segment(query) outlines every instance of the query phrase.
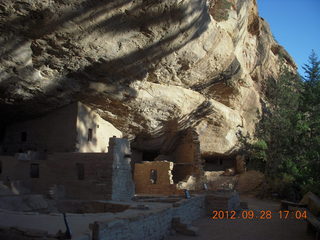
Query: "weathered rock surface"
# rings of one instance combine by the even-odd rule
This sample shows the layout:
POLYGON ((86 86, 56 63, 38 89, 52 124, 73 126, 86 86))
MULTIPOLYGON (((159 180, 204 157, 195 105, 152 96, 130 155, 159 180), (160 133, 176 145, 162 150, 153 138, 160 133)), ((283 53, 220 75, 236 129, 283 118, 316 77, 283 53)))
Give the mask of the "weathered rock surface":
POLYGON ((295 68, 295 64, 283 48, 277 44, 273 38, 267 23, 259 17, 255 0, 162 0, 68 0, 22 0, 18 1, 2 0, 0 4, 0 55, 0 101, 1 119, 3 124, 27 116, 34 116, 78 100, 100 109, 101 116, 112 123, 131 139, 138 135, 159 136, 164 133, 166 122, 173 120, 178 122, 177 131, 191 126, 196 129, 200 136, 202 155, 228 154, 236 148, 238 140, 235 134, 239 129, 245 132, 253 133, 261 110, 262 92, 265 80, 278 75, 281 55, 289 67, 295 68))

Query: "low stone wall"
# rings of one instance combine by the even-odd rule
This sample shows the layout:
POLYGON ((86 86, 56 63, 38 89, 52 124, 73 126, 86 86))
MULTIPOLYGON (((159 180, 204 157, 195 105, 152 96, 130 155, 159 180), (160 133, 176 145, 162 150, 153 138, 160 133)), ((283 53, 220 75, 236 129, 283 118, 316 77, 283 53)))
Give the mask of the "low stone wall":
POLYGON ((0 239, 11 240, 44 240, 42 239, 51 240, 56 240, 60 239, 52 235, 49 235, 47 232, 43 231, 28 229, 23 229, 15 227, 6 228, 0 226, 0 239))
POLYGON ((205 215, 206 215, 205 200, 205 196, 200 196, 190 199, 185 199, 181 201, 177 202, 173 204, 173 217, 180 217, 181 222, 189 224, 190 223, 196 219, 197 219, 205 215))
POLYGON ((148 211, 149 210, 141 211, 138 215, 130 216, 131 217, 113 220, 106 222, 95 222, 93 228, 93 240, 139 240, 143 239, 154 240, 159 240, 168 235, 172 225, 172 219, 179 216, 182 223, 189 223, 205 215, 205 196, 196 196, 189 199, 184 199, 179 202, 173 203, 171 207, 166 207, 158 210, 148 211))

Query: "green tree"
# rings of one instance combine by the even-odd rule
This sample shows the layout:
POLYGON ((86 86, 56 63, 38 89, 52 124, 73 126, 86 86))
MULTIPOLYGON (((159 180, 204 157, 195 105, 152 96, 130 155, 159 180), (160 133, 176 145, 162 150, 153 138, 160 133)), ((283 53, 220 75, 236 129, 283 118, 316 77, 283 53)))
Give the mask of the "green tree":
POLYGON ((302 81, 297 75, 284 68, 278 80, 269 80, 268 90, 266 95, 270 108, 270 112, 264 114, 261 124, 259 135, 266 143, 268 147, 266 154, 267 158, 266 163, 265 173, 271 184, 274 183, 275 190, 280 193, 283 197, 296 198, 297 184, 300 180, 299 166, 303 165, 303 159, 299 156, 303 151, 300 146, 301 137, 305 132, 303 116, 299 109, 300 104, 302 100, 301 97, 302 81))
POLYGON ((310 190, 316 192, 320 195, 320 134, 319 136, 320 130, 320 62, 316 53, 312 50, 311 55, 310 53, 308 64, 305 64, 303 68, 305 70, 304 85, 304 91, 303 98, 302 111, 304 112, 305 120, 308 124, 308 133, 306 137, 308 138, 305 144, 306 152, 306 156, 308 163, 305 174, 307 177, 304 182, 303 187, 306 191, 310 190))
POLYGON ((239 135, 242 142, 245 148, 245 152, 248 156, 248 166, 264 172, 272 191, 278 192, 282 198, 287 198, 293 200, 300 200, 301 196, 308 191, 312 191, 320 196, 320 84, 320 64, 317 56, 313 51, 309 58, 309 63, 304 66, 306 76, 303 78, 283 67, 279 79, 271 79, 267 81, 266 102, 266 107, 258 127, 254 141, 248 136, 239 135))
POLYGON ((305 72, 305 75, 304 80, 307 82, 315 84, 319 82, 320 80, 320 62, 317 55, 313 49, 308 60, 309 64, 304 64, 303 68, 305 72))
POLYGON ((312 50, 308 60, 308 64, 304 64, 303 68, 305 72, 304 81, 304 103, 303 108, 307 111, 315 111, 314 107, 318 105, 319 104, 320 96, 320 62, 314 50, 312 50))

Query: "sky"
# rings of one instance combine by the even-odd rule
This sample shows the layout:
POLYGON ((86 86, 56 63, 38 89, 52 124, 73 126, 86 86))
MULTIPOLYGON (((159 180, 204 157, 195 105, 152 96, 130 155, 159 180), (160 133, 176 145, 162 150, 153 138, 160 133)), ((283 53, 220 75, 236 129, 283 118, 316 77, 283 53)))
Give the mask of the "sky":
POLYGON ((304 77, 304 71, 301 67, 307 62, 312 49, 314 49, 320 59, 320 0, 257 0, 259 12, 260 16, 264 18, 269 23, 272 32, 277 42, 285 48, 294 59, 298 67, 299 73, 304 77))

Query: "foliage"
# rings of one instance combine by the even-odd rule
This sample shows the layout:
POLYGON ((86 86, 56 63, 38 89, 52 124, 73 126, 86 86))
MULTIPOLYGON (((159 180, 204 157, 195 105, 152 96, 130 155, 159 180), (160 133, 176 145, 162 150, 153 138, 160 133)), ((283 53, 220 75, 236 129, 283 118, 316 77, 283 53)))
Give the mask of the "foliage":
POLYGON ((269 105, 268 111, 264 112, 258 128, 257 134, 253 140, 250 136, 242 136, 240 133, 240 138, 244 145, 248 161, 248 166, 264 172, 273 191, 279 193, 281 197, 293 200, 298 200, 302 195, 308 191, 312 191, 320 196, 320 105, 320 62, 313 51, 309 58, 309 63, 304 66, 306 77, 303 79, 285 68, 282 69, 282 73, 278 79, 269 79, 266 95, 267 101, 269 105))

